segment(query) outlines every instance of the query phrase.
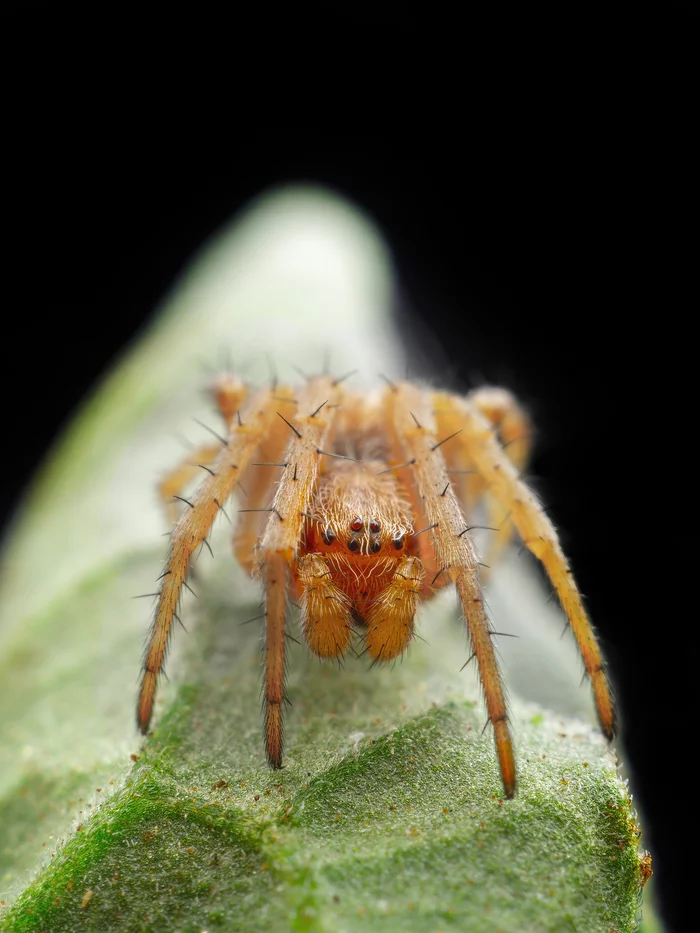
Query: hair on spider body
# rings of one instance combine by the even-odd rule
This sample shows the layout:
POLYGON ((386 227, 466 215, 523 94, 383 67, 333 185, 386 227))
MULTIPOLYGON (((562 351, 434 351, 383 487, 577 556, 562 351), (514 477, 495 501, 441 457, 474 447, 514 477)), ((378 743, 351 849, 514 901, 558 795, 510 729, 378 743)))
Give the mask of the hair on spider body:
POLYGON ((144 659, 136 721, 144 734, 149 728, 157 682, 166 653, 192 557, 206 541, 216 516, 239 490, 247 497, 234 531, 234 553, 240 564, 264 584, 263 697, 265 749, 271 767, 282 766, 287 641, 291 638, 287 609, 291 600, 298 601, 302 639, 316 657, 341 662, 358 634, 373 665, 400 659, 414 636, 417 605, 448 584, 456 586, 471 647, 469 661, 476 660, 507 798, 516 792, 516 769, 503 684, 492 640, 494 634, 482 595, 479 568, 492 565, 515 532, 543 565, 567 615, 590 680, 603 733, 610 739, 614 731, 614 709, 600 649, 554 527, 521 475, 528 458, 533 427, 515 399, 503 389, 485 388, 461 396, 383 377, 387 388, 375 393, 353 392, 345 384, 348 375, 304 377, 306 385, 293 389, 274 380, 272 387, 256 390, 228 374, 209 388, 226 423, 226 438, 213 433, 220 443, 198 448, 161 481, 160 494, 171 518, 175 499, 184 505, 173 529, 144 659), (471 532, 479 527, 493 531, 486 564, 477 559, 471 532), (181 491, 201 467, 205 474, 192 498, 184 499, 181 491), (478 504, 485 510, 486 524, 476 526, 465 521, 478 504))

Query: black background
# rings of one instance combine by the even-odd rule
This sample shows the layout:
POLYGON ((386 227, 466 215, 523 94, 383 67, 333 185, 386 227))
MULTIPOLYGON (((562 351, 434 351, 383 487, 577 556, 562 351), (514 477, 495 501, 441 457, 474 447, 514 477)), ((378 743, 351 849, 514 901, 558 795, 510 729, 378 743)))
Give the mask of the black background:
MULTIPOLYGON (((391 242, 403 289, 396 310, 402 332, 415 339, 427 325, 462 383, 488 381, 506 385, 520 396, 537 421, 538 434, 531 474, 558 528, 606 650, 620 705, 627 761, 654 862, 657 895, 674 930, 681 920, 684 831, 693 832, 696 770, 687 759, 697 746, 697 703, 689 705, 694 617, 691 593, 695 553, 696 472, 697 394, 693 387, 698 299, 695 184, 682 120, 661 107, 650 113, 633 94, 625 102, 641 119, 626 122, 615 97, 601 96, 584 127, 563 122, 556 108, 541 123, 517 122, 497 143, 472 127, 467 135, 409 121, 391 132, 330 134, 292 123, 273 132, 245 130, 227 143, 225 165, 212 155, 213 141, 183 153, 181 133, 143 136, 142 125, 122 125, 117 142, 83 109, 67 122, 58 97, 48 89, 41 120, 12 122, 3 194, 5 316, 0 390, 3 398, 2 517, 7 519, 42 456, 104 368, 130 340, 205 238, 256 195, 274 184, 302 180, 323 182, 353 199, 376 219, 391 242)), ((679 43, 695 21, 678 6, 662 25, 679 43)))

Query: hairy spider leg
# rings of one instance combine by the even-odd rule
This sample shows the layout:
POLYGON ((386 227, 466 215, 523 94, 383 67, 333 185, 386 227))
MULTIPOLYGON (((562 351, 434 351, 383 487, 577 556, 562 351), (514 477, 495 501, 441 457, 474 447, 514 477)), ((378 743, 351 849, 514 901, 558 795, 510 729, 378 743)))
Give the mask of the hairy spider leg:
POLYGON ((215 402, 225 422, 226 426, 230 427, 239 414, 241 408, 248 395, 248 388, 242 379, 229 373, 223 373, 215 378, 207 390, 215 402))
MULTIPOLYGON (((419 558, 423 569, 421 594, 425 598, 429 598, 435 591, 450 583, 450 577, 443 572, 443 567, 436 553, 432 536, 428 533, 421 533, 429 528, 431 523, 427 516, 421 492, 416 482, 415 473, 415 458, 406 454, 405 438, 401 437, 400 421, 396 410, 400 398, 397 384, 390 383, 384 393, 381 405, 384 416, 384 428, 389 437, 391 445, 391 464, 387 468, 395 477, 407 499, 415 527, 413 536, 410 540, 411 553, 419 558)), ((417 428, 415 413, 409 412, 412 428, 417 428)), ((445 486, 450 486, 449 480, 445 479, 445 486)))
MULTIPOLYGON (((175 524, 183 511, 178 504, 177 498, 194 477, 201 473, 201 465, 208 466, 215 459, 221 449, 221 442, 199 446, 190 452, 172 469, 162 478, 158 488, 169 522, 175 524)), ((209 387, 209 391, 228 427, 249 394, 244 381, 229 375, 223 375, 216 378, 209 387)))
POLYGON ((264 680, 265 707, 264 728, 266 753, 269 764, 274 768, 281 768, 283 751, 284 727, 282 705, 285 699, 284 690, 286 670, 285 643, 285 623, 288 583, 288 564, 283 555, 277 552, 267 554, 265 569, 265 598, 266 626, 264 652, 265 663, 264 680))
MULTIPOLYGON (((250 464, 239 480, 239 487, 244 499, 244 510, 239 512, 239 517, 235 525, 233 540, 233 550, 237 560, 250 574, 258 574, 262 558, 262 552, 258 546, 268 515, 266 508, 269 504, 270 490, 281 476, 281 472, 290 468, 284 457, 290 432, 288 424, 279 416, 272 419, 269 434, 262 439, 255 456, 256 462, 250 464)), ((276 385, 273 398, 277 404, 277 411, 292 421, 296 413, 296 401, 290 388, 276 385)))
MULTIPOLYGON (((521 473, 529 461, 532 445, 532 424, 527 414, 509 391, 499 387, 482 387, 469 393, 467 399, 489 420, 507 456, 521 473)), ((480 484, 479 493, 485 504, 485 525, 498 530, 488 535, 488 547, 484 554, 485 565, 482 574, 483 581, 488 578, 489 568, 494 566, 513 537, 515 529, 507 510, 489 488, 482 474, 475 470, 469 474, 455 474, 461 479, 474 481, 480 484)), ((451 450, 460 450, 458 446, 445 449, 444 455, 449 467, 456 465, 450 455, 451 450)), ((470 498, 460 497, 462 502, 472 502, 470 498)))
POLYGON ((512 798, 516 788, 516 770, 503 683, 492 641, 492 631, 487 617, 479 578, 477 557, 458 501, 450 485, 442 450, 443 444, 454 443, 456 438, 436 436, 434 409, 433 399, 411 384, 403 382, 389 389, 387 394, 397 435, 402 440, 407 460, 413 460, 413 477, 429 525, 436 556, 443 573, 455 583, 464 613, 468 635, 477 662, 490 722, 493 726, 496 747, 505 794, 512 798))
POLYGON ((137 711, 137 722, 141 731, 146 734, 151 719, 157 679, 162 667, 182 589, 193 553, 206 540, 214 520, 232 493, 240 475, 251 459, 262 438, 268 435, 278 404, 269 390, 258 393, 252 400, 251 411, 255 414, 240 425, 236 420, 230 426, 227 441, 218 454, 172 532, 154 617, 145 654, 137 711))
POLYGON ((166 511, 167 520, 172 524, 176 523, 182 513, 182 509, 178 503, 180 495, 194 477, 201 474, 202 470, 200 465, 209 466, 221 450, 221 443, 208 445, 202 445, 188 452, 187 457, 181 461, 163 477, 158 487, 158 491, 166 511))
POLYGON ((518 471, 494 436, 487 421, 468 399, 439 393, 434 396, 440 428, 450 431, 458 427, 462 432, 454 439, 457 447, 482 475, 493 493, 508 511, 515 528, 527 547, 542 563, 558 595, 576 638, 592 686, 601 727, 608 740, 613 737, 615 730, 615 709, 600 649, 593 627, 588 618, 572 572, 561 548, 555 528, 532 491, 519 477, 518 471))
POLYGON ((288 580, 287 570, 298 554, 303 527, 319 476, 324 442, 333 420, 340 391, 335 381, 326 375, 310 379, 298 396, 297 416, 292 421, 281 415, 287 422, 291 437, 283 459, 287 464, 278 484, 261 544, 263 553, 266 602, 265 680, 264 685, 265 707, 265 744, 268 761, 274 769, 282 766, 283 742, 282 704, 284 699, 285 659, 285 621, 288 580))

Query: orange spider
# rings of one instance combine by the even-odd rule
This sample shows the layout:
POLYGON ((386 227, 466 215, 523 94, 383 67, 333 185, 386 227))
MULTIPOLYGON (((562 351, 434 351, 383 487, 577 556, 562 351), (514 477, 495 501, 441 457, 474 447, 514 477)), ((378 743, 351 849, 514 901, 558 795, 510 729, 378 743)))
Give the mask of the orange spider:
POLYGON ((240 483, 248 494, 234 538, 235 556, 250 573, 263 579, 265 592, 265 748, 271 767, 282 766, 286 603, 291 596, 300 600, 302 632, 310 651, 323 658, 342 658, 355 631, 364 639, 365 650, 376 663, 390 661, 405 651, 413 637, 416 606, 451 581, 457 588, 494 733, 505 795, 514 796, 516 772, 504 693, 483 598, 478 560, 466 518, 483 501, 490 525, 506 512, 510 522, 502 520, 491 553, 495 555, 515 530, 546 569, 571 624, 592 686, 602 731, 611 739, 615 723, 614 708, 600 650, 554 528, 520 474, 529 454, 529 421, 508 391, 484 387, 464 397, 398 381, 373 394, 348 391, 342 379, 323 375, 310 379, 298 393, 277 385, 251 393, 243 381, 226 376, 211 388, 229 430, 222 443, 200 448, 163 481, 160 494, 170 501, 202 466, 207 473, 174 527, 145 658, 138 707, 138 726, 146 734, 151 720, 155 690, 192 554, 206 541, 214 520, 240 483))

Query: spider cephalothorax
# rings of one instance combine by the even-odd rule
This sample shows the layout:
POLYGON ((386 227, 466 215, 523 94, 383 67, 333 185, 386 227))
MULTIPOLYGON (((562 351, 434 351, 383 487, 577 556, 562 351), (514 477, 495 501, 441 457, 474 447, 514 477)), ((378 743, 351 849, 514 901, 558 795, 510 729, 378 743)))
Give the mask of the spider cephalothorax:
POLYGON ((251 393, 242 381, 227 376, 216 381, 211 391, 228 426, 222 442, 201 448, 162 482, 161 493, 166 500, 179 499, 186 507, 173 530, 145 660, 138 710, 138 726, 146 733, 151 717, 155 690, 191 557, 206 540, 215 518, 239 486, 247 493, 234 539, 234 551, 241 564, 263 580, 265 593, 265 747, 271 766, 282 765, 282 707, 284 698, 285 610, 290 597, 300 600, 302 633, 310 650, 322 658, 342 658, 356 633, 364 641, 364 651, 377 663, 394 659, 406 649, 414 634, 414 619, 418 603, 452 582, 456 585, 493 728, 505 793, 512 797, 517 779, 503 688, 480 584, 480 564, 473 545, 469 518, 480 501, 495 532, 491 561, 515 530, 546 568, 573 629, 595 697, 601 727, 609 739, 614 732, 614 710, 600 650, 554 528, 519 473, 529 456, 529 421, 510 394, 501 389, 485 388, 463 396, 426 389, 409 382, 393 383, 373 394, 348 391, 343 380, 324 375, 310 379, 297 393, 277 385, 251 393), (191 501, 177 495, 201 466, 207 473, 191 501))
POLYGON ((375 460, 355 462, 337 460, 320 479, 313 513, 307 514, 300 556, 292 568, 302 607, 302 629, 309 647, 321 657, 335 657, 344 653, 349 645, 354 623, 364 636, 368 654, 378 660, 390 660, 402 652, 412 637, 415 611, 424 574, 420 562, 412 555, 415 545, 409 511, 396 478, 385 470, 386 464, 375 460))

